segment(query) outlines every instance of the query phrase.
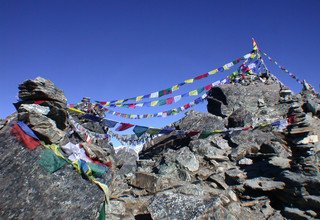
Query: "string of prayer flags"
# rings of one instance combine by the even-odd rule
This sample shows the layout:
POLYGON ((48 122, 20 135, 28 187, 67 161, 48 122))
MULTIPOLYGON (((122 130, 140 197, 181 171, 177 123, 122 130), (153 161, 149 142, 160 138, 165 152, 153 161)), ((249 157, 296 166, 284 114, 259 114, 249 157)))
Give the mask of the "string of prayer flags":
MULTIPOLYGON (((223 82, 227 82, 229 80, 227 79, 222 79, 224 80, 219 80, 210 84, 207 85, 191 91, 187 92, 183 94, 172 97, 167 98, 154 101, 145 102, 135 103, 116 103, 108 105, 110 107, 123 107, 127 108, 146 107, 153 107, 158 106, 169 105, 173 103, 175 103, 181 100, 181 98, 191 96, 197 96, 204 92, 204 91, 208 91, 213 87, 219 85, 223 82)), ((99 102, 100 105, 103 105, 104 102, 99 102)))
POLYGON ((202 102, 207 98, 207 93, 196 99, 177 108, 174 108, 169 110, 151 114, 128 114, 120 112, 118 112, 105 108, 105 111, 106 113, 121 117, 129 119, 141 119, 145 118, 162 117, 166 117, 174 115, 181 113, 186 110, 202 102))
MULTIPOLYGON (((304 85, 305 81, 306 80, 300 80, 295 74, 291 72, 287 69, 279 64, 276 60, 272 59, 269 55, 262 51, 261 51, 264 56, 266 56, 269 61, 273 63, 280 69, 286 73, 293 79, 299 83, 299 84, 304 85)), ((308 84, 314 93, 317 94, 314 88, 309 84, 308 84)))
POLYGON ((139 102, 143 99, 150 98, 150 99, 157 98, 161 97, 165 95, 171 94, 176 91, 181 87, 187 84, 189 84, 193 83, 198 80, 205 78, 218 72, 222 72, 229 69, 233 66, 237 64, 242 60, 245 60, 251 57, 255 57, 255 53, 249 53, 228 63, 220 67, 203 74, 200 75, 193 78, 187 79, 182 82, 165 89, 147 94, 145 95, 140 95, 135 97, 123 99, 114 100, 110 101, 97 101, 101 104, 107 106, 113 105, 122 104, 130 100, 132 101, 139 102))

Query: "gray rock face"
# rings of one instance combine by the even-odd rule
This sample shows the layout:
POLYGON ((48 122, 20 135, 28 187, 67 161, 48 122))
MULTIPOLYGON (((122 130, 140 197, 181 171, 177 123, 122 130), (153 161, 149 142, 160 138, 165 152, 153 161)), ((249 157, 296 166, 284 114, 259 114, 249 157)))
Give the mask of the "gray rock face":
POLYGON ((0 180, 1 178, 0 191, 1 195, 0 202, 0 219, 53 219, 57 218, 68 219, 93 219, 97 218, 104 196, 103 192, 95 185, 84 179, 74 170, 71 165, 67 165, 53 174, 49 173, 40 167, 37 161, 43 149, 39 146, 36 150, 30 151, 25 148, 10 134, 8 125, 0 133, 0 140, 1 144, 0 151, 1 155, 0 162, 0 180))

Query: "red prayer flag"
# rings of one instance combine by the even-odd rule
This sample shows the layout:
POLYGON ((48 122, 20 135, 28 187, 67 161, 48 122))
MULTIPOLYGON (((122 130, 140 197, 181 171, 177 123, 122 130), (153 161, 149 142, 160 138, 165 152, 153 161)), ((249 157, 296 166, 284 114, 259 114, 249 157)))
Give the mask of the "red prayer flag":
POLYGON ((11 134, 12 134, 20 141, 24 144, 24 146, 31 150, 32 150, 41 145, 40 141, 37 140, 28 135, 15 123, 12 127, 11 130, 11 134))
POLYGON ((196 80, 204 78, 208 76, 209 74, 210 73, 207 73, 200 75, 194 78, 196 80))
POLYGON ((46 101, 47 100, 37 100, 33 102, 35 103, 33 104, 39 104, 39 105, 46 101))
POLYGON ((185 103, 184 108, 187 109, 191 107, 189 103, 187 104, 186 105, 185 103))
POLYGON ((166 104, 172 104, 174 100, 174 98, 172 97, 167 99, 166 100, 166 104))
POLYGON ((123 131, 128 129, 132 127, 133 126, 135 125, 128 123, 120 123, 120 126, 115 130, 118 131, 123 131))
POLYGON ((208 85, 204 87, 207 92, 209 90, 213 87, 211 83, 210 85, 208 85))

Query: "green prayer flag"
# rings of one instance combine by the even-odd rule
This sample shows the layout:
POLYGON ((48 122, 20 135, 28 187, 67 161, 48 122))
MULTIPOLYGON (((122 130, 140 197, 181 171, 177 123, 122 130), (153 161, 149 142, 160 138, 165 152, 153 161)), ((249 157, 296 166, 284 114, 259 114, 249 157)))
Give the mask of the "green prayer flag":
POLYGON ((208 137, 212 134, 214 133, 210 131, 202 131, 199 137, 201 139, 207 138, 208 137))
POLYGON ((52 150, 46 149, 45 149, 40 156, 38 163, 48 172, 52 173, 58 170, 63 167, 66 163, 66 161, 56 155, 52 150))
POLYGON ((91 170, 92 171, 92 175, 95 177, 101 177, 107 172, 107 168, 108 167, 104 166, 98 164, 87 162, 87 164, 91 170))
POLYGON ((166 100, 165 99, 163 100, 159 100, 158 105, 161 106, 166 104, 166 100))
POLYGON ((197 89, 198 94, 202 93, 204 91, 204 87, 200 88, 197 89))
POLYGON ((106 219, 105 216, 105 202, 104 202, 100 210, 99 216, 99 220, 105 220, 106 219))

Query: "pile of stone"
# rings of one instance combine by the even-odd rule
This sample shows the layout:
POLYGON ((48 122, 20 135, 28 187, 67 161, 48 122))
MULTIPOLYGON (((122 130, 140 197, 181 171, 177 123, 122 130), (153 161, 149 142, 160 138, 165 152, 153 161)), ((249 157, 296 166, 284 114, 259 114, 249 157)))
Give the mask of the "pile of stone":
MULTIPOLYGON (((120 148, 114 151, 111 145, 105 142, 83 145, 87 152, 101 159, 111 155, 115 158, 112 175, 107 181, 110 191, 110 205, 106 215, 111 219, 277 219, 320 219, 320 185, 319 164, 320 146, 318 142, 320 122, 318 105, 320 101, 317 96, 306 91, 300 94, 296 94, 284 87, 271 77, 264 79, 257 77, 244 84, 223 85, 212 89, 208 101, 208 113, 190 111, 184 118, 173 124, 176 128, 186 131, 210 129, 219 130, 270 123, 282 119, 288 119, 288 126, 282 127, 262 126, 256 129, 221 133, 201 139, 178 133, 160 136, 145 144, 138 156, 134 149, 120 148)), ((29 165, 37 167, 32 160, 36 155, 36 151, 28 152, 8 138, 8 125, 0 131, 0 139, 4 144, 6 153, 5 158, 15 155, 16 160, 23 161, 23 167, 13 159, 8 162, 3 159, 2 164, 15 164, 9 166, 9 172, 2 168, 0 174, 11 176, 3 182, 12 182, 12 188, 1 186, 1 192, 6 201, 0 200, 1 210, 0 217, 46 218, 52 216, 64 218, 66 216, 79 219, 92 219, 97 217, 102 201, 101 195, 97 193, 95 186, 90 185, 79 176, 72 177, 69 169, 64 169, 51 176, 36 168, 30 172, 29 165), (13 200, 19 195, 11 189, 30 181, 21 192, 22 200, 13 200), (51 195, 49 190, 44 194, 40 194, 44 180, 48 189, 60 186, 51 195), (58 205, 50 203, 52 208, 38 202, 52 197, 58 205), (8 174, 16 172, 18 170, 18 177, 8 174), (71 181, 66 182, 67 177, 75 178, 71 181), (32 176, 31 182, 25 175, 32 176), (59 194, 58 190, 62 191, 64 196, 59 194), (16 207, 8 205, 16 203, 16 207), (68 200, 66 195, 74 200, 68 200), (71 184, 74 179, 77 183, 71 184), (32 196, 34 191, 37 197, 32 196), (17 157, 15 152, 20 152, 17 157)), ((44 105, 35 113, 20 104, 18 118, 23 119, 36 131, 41 124, 30 123, 34 114, 41 115, 48 111, 42 107, 49 107, 49 111, 58 104, 44 105)), ((76 143, 83 142, 83 137, 75 132, 68 132, 70 128, 66 119, 66 129, 55 124, 55 129, 63 129, 64 135, 59 144, 66 140, 76 143)), ((95 132, 104 132, 102 124, 73 115, 74 119, 88 129, 95 132)), ((60 104, 61 100, 49 100, 60 104)))

